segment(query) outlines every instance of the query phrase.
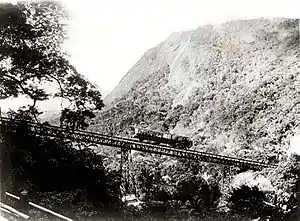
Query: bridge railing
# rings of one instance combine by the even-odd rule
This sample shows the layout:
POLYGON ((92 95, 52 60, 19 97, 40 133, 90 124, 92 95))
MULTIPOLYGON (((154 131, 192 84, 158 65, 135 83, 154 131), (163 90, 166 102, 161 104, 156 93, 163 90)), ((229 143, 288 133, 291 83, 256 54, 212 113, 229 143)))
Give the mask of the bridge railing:
POLYGON ((15 216, 27 220, 31 217, 28 215, 27 215, 29 212, 29 207, 27 206, 30 206, 36 209, 37 210, 44 212, 50 215, 54 216, 63 220, 69 221, 73 221, 74 220, 70 218, 62 215, 58 213, 44 207, 34 203, 28 200, 25 196, 21 196, 21 197, 15 195, 8 192, 4 192, 6 196, 15 200, 18 200, 22 207, 26 209, 25 210, 24 212, 21 212, 3 203, 0 204, 2 208, 3 208, 13 214, 15 216))
POLYGON ((16 219, 29 220, 30 217, 26 214, 23 213, 8 205, 1 202, 0 203, 0 209, 1 213, 0 213, 4 218, 7 214, 10 217, 12 217, 16 219))

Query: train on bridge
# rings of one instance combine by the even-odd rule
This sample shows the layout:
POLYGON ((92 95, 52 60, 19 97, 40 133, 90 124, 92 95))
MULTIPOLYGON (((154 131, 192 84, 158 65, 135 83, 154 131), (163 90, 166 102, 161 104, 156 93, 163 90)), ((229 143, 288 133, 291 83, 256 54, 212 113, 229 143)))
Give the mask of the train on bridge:
POLYGON ((147 142, 151 142, 157 145, 166 145, 170 146, 174 148, 182 149, 186 149, 192 147, 193 143, 190 139, 190 138, 173 134, 160 132, 142 128, 137 127, 133 127, 134 133, 133 137, 139 139, 140 142, 147 141, 147 142))
MULTIPOLYGON (((62 138, 78 142, 84 142, 115 147, 127 150, 133 150, 150 153, 187 159, 231 166, 235 166, 243 168, 258 170, 265 168, 277 168, 278 165, 268 161, 268 163, 254 160, 221 155, 188 149, 178 149, 181 148, 186 148, 192 146, 193 142, 189 138, 181 137, 181 139, 176 139, 176 135, 172 137, 165 135, 170 140, 162 140, 164 133, 160 134, 160 138, 156 133, 155 137, 146 134, 142 132, 143 130, 136 131, 135 139, 108 135, 79 130, 74 130, 70 133, 67 129, 55 126, 41 124, 27 121, 27 125, 32 133, 39 136, 46 137, 51 137, 62 138), (141 142, 136 140, 139 136, 141 140, 149 139, 152 142, 141 142), (159 145, 152 145, 156 142, 162 143, 159 145)), ((24 122, 24 121, 8 118, 0 117, 0 126, 7 127, 9 122, 9 127, 11 127, 12 131, 16 131, 19 122, 24 122)))

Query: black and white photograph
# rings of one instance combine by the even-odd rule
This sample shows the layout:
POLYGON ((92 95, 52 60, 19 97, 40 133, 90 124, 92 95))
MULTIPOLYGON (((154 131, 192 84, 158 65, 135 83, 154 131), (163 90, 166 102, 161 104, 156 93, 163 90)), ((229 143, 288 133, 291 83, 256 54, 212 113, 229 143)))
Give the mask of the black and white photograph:
POLYGON ((0 0, 0 221, 98 221, 300 221, 300 0, 206 0, 0 0))

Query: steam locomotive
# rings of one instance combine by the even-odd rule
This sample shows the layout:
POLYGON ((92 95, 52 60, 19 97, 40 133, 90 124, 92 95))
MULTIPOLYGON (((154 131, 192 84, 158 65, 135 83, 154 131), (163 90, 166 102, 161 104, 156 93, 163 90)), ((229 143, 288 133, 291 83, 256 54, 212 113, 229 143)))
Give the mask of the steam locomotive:
POLYGON ((134 131, 134 133, 133 137, 139 139, 141 142, 145 140, 149 142, 151 142, 157 145, 165 144, 170 146, 176 148, 182 149, 189 148, 193 145, 193 143, 188 137, 180 136, 168 133, 159 132, 146 129, 143 128, 133 127, 134 131))

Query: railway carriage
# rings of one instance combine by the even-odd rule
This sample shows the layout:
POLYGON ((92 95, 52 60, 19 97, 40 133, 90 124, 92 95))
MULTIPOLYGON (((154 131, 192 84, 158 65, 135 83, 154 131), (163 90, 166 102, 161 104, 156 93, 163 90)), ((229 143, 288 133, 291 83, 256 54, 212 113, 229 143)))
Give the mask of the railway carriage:
POLYGON ((134 133, 133 137, 138 139, 142 142, 145 141, 153 143, 157 145, 162 145, 164 144, 173 147, 181 149, 190 148, 193 144, 191 140, 187 137, 175 135, 173 134, 160 132, 146 129, 143 128, 133 127, 134 131, 134 133))

